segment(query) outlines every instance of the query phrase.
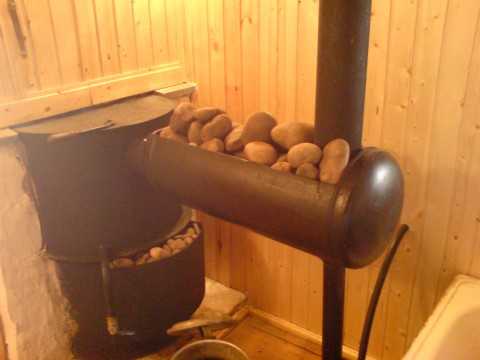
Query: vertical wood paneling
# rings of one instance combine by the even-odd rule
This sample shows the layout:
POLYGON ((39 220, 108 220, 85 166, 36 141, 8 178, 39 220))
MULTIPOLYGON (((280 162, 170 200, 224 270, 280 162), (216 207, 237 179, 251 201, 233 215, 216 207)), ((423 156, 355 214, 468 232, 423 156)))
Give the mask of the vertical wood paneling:
POLYGON ((246 117, 258 110, 259 101, 258 94, 258 86, 259 72, 258 68, 259 62, 259 22, 258 15, 259 5, 258 0, 241 0, 241 35, 242 57, 243 70, 242 74, 243 94, 243 100, 244 116, 246 117))
MULTIPOLYGON (((184 0, 170 0, 166 2, 166 11, 168 32, 169 54, 169 61, 174 62, 178 62, 185 65, 186 53, 185 47, 188 45, 186 42, 184 29, 186 21, 184 8, 185 8, 184 0)), ((190 69, 184 67, 184 74, 191 74, 190 69)))
POLYGON ((435 304, 436 288, 441 266, 442 259, 447 240, 449 214, 453 205, 453 194, 455 182, 455 162, 458 145, 459 126, 463 114, 465 90, 467 85, 468 75, 472 57, 472 49, 477 27, 478 13, 480 5, 477 1, 459 1, 451 0, 449 4, 446 22, 436 94, 431 141, 432 148, 437 150, 431 152, 428 168, 428 188, 422 244, 420 251, 421 261, 418 266, 413 295, 412 310, 410 314, 409 332, 413 334, 417 333, 426 318, 431 312, 435 304), (449 149, 441 152, 440 149, 449 149))
POLYGON ((345 319, 344 342, 347 345, 353 348, 357 347, 359 343, 364 319, 362 315, 366 313, 368 304, 368 286, 367 286, 369 278, 368 279, 369 274, 368 269, 361 269, 357 270, 347 270, 346 285, 346 292, 345 319))
POLYGON ((239 15, 241 11, 241 0, 230 0, 226 2, 224 0, 224 9, 223 13, 224 23, 225 68, 225 81, 226 103, 226 109, 232 118, 236 121, 242 122, 244 117, 242 102, 243 99, 241 90, 242 88, 242 58, 241 35, 241 19, 239 15))
POLYGON ((98 30, 98 39, 103 72, 104 75, 112 75, 120 72, 120 63, 117 42, 117 34, 114 13, 113 0, 94 0, 96 23, 98 30))
POLYGON ((186 7, 188 11, 186 15, 186 20, 191 23, 191 31, 189 34, 192 40, 194 72, 195 79, 198 83, 199 88, 198 101, 201 104, 211 104, 210 77, 209 39, 208 34, 208 21, 207 0, 199 0, 192 2, 186 2, 186 7))
POLYGON ((470 199, 480 199, 480 194, 478 185, 479 173, 478 159, 475 145, 478 123, 480 88, 478 81, 480 74, 480 30, 477 26, 476 38, 468 78, 468 82, 463 105, 464 109, 459 131, 459 148, 455 163, 455 186, 454 205, 450 215, 447 245, 445 249, 437 292, 437 298, 443 293, 455 274, 454 269, 463 272, 469 272, 473 258, 477 226, 477 217, 480 207, 478 203, 470 199))
POLYGON ((316 83, 316 69, 317 47, 319 2, 318 0, 304 0, 299 1, 298 12, 297 34, 296 89, 296 103, 303 102, 303 106, 296 106, 296 120, 310 122, 314 122, 314 103, 316 83))
POLYGON ((133 8, 133 13, 135 24, 135 28, 138 64, 140 68, 147 68, 152 66, 154 61, 153 54, 153 45, 151 28, 150 9, 149 0, 132 0, 133 8))
POLYGON ((56 42, 56 46, 59 62, 59 70, 63 85, 78 83, 82 80, 82 67, 79 49, 77 31, 75 24, 75 16, 73 2, 70 0, 49 0, 50 9, 56 42))
POLYGON ((80 49, 82 68, 82 75, 84 80, 92 79, 100 77, 103 75, 102 65, 100 57, 100 53, 98 41, 95 13, 92 0, 73 0, 75 7, 75 15, 77 27, 79 48, 80 49))
POLYGON ((0 0, 0 111, 7 114, 0 118, 0 127, 10 126, 90 105, 129 96, 186 81, 186 73, 192 76, 193 72, 185 66, 185 1, 178 0, 15 0, 22 35, 18 36, 6 0, 0 0), (25 45, 25 51, 20 50, 22 41, 25 45), (153 39, 152 34, 159 35, 153 39), (155 22, 151 22, 152 14, 155 22))
POLYGON ((121 71, 124 72, 136 69, 138 65, 137 50, 135 30, 135 25, 133 15, 132 1, 114 0, 115 17, 117 34, 117 45, 119 53, 121 71))
MULTIPOLYGON (((225 109, 226 105, 225 70, 225 51, 224 28, 224 18, 223 14, 224 8, 224 0, 209 0, 207 5, 208 27, 208 49, 210 64, 210 76, 211 102, 220 108, 225 109)), ((216 221, 216 255, 215 253, 216 265, 217 279, 230 287, 230 272, 232 226, 226 222, 216 221)))
MULTIPOLYGON (((414 57, 414 49, 416 41, 416 33, 419 1, 399 2, 393 1, 390 9, 389 40, 385 89, 383 112, 381 146, 389 151, 403 164, 405 147, 404 147, 407 122, 408 108, 412 83, 412 69, 414 57)), ((389 358, 394 358, 402 355, 405 345, 406 331, 395 322, 402 321, 402 317, 398 317, 398 307, 403 300, 404 295, 400 288, 402 283, 392 281, 392 277, 396 276, 398 272, 403 270, 403 265, 395 266, 398 262, 391 269, 390 278, 385 287, 384 304, 383 308, 385 312, 383 319, 385 323, 383 329, 383 342, 382 357, 389 358)))
POLYGON ((152 32, 153 54, 155 63, 161 63, 168 62, 170 58, 169 49, 168 36, 167 19, 167 8, 165 0, 150 0, 151 33, 152 32))
POLYGON ((285 0, 280 2, 280 15, 281 19, 280 24, 279 31, 283 31, 279 45, 279 91, 278 95, 279 111, 278 115, 281 120, 290 121, 295 120, 296 110, 296 87, 297 51, 298 31, 298 2, 285 0))
POLYGON ((17 11, 22 32, 25 40, 26 50, 26 56, 21 56, 18 40, 16 36, 9 12, 8 11, 7 0, 0 0, 0 26, 10 68, 12 81, 15 88, 16 97, 23 97, 31 93, 39 90, 39 81, 35 73, 36 67, 32 44, 23 10, 22 3, 18 3, 17 11))
POLYGON ((208 16, 208 43, 210 66, 211 102, 224 110, 226 106, 225 81, 225 60, 224 19, 223 14, 224 4, 224 0, 209 0, 207 12, 208 16))
POLYGON ((59 62, 55 37, 53 29, 49 3, 48 0, 24 0, 25 11, 27 18, 28 30, 32 39, 33 46, 36 62, 36 71, 41 89, 48 89, 60 83, 59 62), (35 16, 38 14, 44 12, 45 16, 35 16))
POLYGON ((15 90, 14 83, 12 77, 12 69, 11 69, 6 49, 6 45, 4 39, 3 33, 0 26, 0 80, 1 78, 0 85, 0 95, 1 99, 9 99, 14 97, 16 92, 15 90))
MULTIPOLYGON (((241 19, 239 15, 241 12, 241 0, 229 0, 223 2, 223 16, 224 48, 225 56, 224 60, 225 92, 225 109, 235 122, 243 122, 242 83, 242 59, 241 36, 241 19)), ((236 225, 230 224, 227 228, 229 232, 229 256, 228 263, 230 279, 229 283, 231 287, 246 292, 247 288, 246 278, 247 264, 245 260, 247 253, 246 230, 236 225)))

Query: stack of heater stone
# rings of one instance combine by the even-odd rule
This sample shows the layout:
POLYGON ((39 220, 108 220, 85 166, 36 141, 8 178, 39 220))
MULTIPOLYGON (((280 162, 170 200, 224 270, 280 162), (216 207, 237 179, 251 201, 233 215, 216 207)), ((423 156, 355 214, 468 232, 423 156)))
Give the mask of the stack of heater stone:
POLYGON ((348 163, 350 152, 349 144, 344 139, 336 139, 327 144, 323 149, 313 143, 314 131, 313 125, 302 122, 286 122, 279 124, 271 114, 264 112, 258 112, 251 115, 243 125, 235 122, 221 109, 213 107, 205 107, 196 109, 191 103, 181 103, 175 109, 171 117, 169 126, 160 131, 160 136, 202 148, 207 151, 226 153, 266 166, 278 171, 286 172, 332 184, 336 184, 348 163))
POLYGON ((141 251, 128 257, 121 257, 114 260, 110 264, 111 268, 121 268, 137 266, 164 259, 173 256, 186 248, 194 242, 200 236, 200 227, 194 222, 193 225, 188 227, 178 234, 169 239, 163 244, 151 248, 145 251, 141 251))

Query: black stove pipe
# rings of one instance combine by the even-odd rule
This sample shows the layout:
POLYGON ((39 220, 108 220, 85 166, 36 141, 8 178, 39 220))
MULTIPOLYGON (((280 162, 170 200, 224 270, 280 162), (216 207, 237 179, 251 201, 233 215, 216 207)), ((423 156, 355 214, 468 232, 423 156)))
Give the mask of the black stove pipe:
POLYGON ((325 0, 320 3, 318 38, 316 103, 316 116, 315 120, 316 134, 316 142, 322 147, 335 138, 343 138, 349 143, 353 153, 361 149, 365 92, 368 54, 371 10, 371 0, 325 0))
MULTIPOLYGON (((315 130, 315 141, 322 147, 335 138, 342 138, 348 141, 354 154, 361 149, 368 54, 371 10, 371 0, 325 0, 320 4, 319 19, 315 130)), ((322 343, 324 359, 341 359, 343 338, 345 275, 345 269, 342 265, 330 264, 326 258, 324 265, 323 318, 323 339, 322 343)))

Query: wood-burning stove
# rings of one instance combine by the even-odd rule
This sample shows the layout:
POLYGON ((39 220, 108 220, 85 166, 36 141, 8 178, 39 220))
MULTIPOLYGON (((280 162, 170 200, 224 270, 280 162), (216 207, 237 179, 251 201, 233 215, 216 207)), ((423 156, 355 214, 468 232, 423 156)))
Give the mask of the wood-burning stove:
POLYGON ((147 181, 133 172, 125 159, 127 146, 167 123, 174 102, 157 95, 146 95, 59 116, 16 129, 26 146, 30 172, 34 181, 46 257, 56 261, 63 290, 70 302, 73 316, 80 328, 74 340, 74 352, 81 358, 94 358, 90 353, 121 351, 124 355, 115 354, 115 358, 125 357, 125 350, 151 343, 158 345, 168 340, 166 329, 176 322, 188 319, 203 299, 204 288, 203 241, 201 235, 187 248, 171 257, 139 266, 109 270, 111 283, 106 284, 102 281, 100 247, 109 249, 112 257, 127 255, 159 245, 190 224, 191 211, 183 206, 171 195, 155 191, 147 181), (113 337, 107 332, 106 321, 107 307, 104 302, 105 285, 113 296, 112 303, 120 327, 119 335, 113 337))

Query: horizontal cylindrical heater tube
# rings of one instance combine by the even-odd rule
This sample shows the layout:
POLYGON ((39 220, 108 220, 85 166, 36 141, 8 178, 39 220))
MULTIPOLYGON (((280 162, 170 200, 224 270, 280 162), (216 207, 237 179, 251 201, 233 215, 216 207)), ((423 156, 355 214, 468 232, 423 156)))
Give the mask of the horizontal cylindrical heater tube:
POLYGON ((354 268, 364 266, 377 258, 387 245, 399 217, 403 199, 403 179, 398 165, 390 155, 377 149, 365 149, 354 157, 345 171, 339 184, 332 185, 273 170, 267 167, 223 154, 214 153, 163 138, 153 134, 132 147, 129 156, 135 167, 139 169, 156 188, 174 195, 183 203, 217 217, 246 227, 277 240, 320 257, 325 261, 354 268))

